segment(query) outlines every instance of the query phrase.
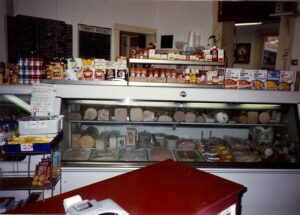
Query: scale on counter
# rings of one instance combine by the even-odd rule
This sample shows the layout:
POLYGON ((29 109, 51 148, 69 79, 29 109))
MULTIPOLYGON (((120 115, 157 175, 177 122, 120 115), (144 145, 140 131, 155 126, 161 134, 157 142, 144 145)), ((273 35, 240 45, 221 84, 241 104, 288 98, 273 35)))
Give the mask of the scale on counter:
POLYGON ((93 200, 82 200, 82 198, 78 195, 74 196, 66 199, 64 199, 64 206, 66 214, 67 215, 129 215, 129 213, 128 213, 115 202, 111 199, 107 199, 99 201, 93 200))

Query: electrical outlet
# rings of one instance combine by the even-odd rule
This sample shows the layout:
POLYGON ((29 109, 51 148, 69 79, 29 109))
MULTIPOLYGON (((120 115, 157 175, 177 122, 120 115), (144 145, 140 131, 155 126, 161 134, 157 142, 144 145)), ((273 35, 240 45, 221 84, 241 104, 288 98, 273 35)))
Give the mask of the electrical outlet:
POLYGON ((293 66, 297 66, 299 64, 299 60, 297 59, 291 59, 291 65, 293 66))

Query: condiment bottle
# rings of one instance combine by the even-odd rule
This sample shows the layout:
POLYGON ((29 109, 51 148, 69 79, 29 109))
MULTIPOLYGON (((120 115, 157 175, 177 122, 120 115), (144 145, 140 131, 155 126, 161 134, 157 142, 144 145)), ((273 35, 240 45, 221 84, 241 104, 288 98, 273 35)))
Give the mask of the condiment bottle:
POLYGON ((64 76, 63 72, 63 68, 60 62, 61 61, 57 59, 55 62, 55 65, 54 63, 51 79, 54 80, 62 80, 64 76))
POLYGON ((211 51, 212 59, 212 61, 218 61, 218 51, 216 47, 214 46, 211 51))

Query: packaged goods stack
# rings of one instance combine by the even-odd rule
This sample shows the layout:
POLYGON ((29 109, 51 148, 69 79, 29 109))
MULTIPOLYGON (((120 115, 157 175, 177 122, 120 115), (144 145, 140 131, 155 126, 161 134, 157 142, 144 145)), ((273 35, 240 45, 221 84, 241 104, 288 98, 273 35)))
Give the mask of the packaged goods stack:
POLYGON ((43 65, 44 63, 43 58, 39 57, 26 57, 22 58, 19 58, 17 66, 19 80, 19 84, 29 84, 40 83, 43 78, 44 80, 45 76, 45 70, 43 65))

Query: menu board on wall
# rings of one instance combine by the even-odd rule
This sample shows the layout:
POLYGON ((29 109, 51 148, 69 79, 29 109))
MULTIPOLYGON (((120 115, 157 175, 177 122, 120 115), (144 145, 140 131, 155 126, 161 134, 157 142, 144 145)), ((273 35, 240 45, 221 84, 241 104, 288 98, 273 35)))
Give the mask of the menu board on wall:
POLYGON ((79 37, 79 57, 84 58, 96 58, 110 60, 111 46, 111 35, 112 31, 111 28, 105 28, 80 24, 78 25, 79 37))

